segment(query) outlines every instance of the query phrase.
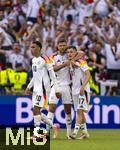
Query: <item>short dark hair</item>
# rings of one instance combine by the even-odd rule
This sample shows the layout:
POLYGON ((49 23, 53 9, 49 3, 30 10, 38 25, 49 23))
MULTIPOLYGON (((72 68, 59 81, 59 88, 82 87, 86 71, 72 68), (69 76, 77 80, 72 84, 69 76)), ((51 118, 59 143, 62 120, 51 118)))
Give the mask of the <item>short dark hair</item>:
POLYGON ((65 43, 67 42, 65 38, 60 38, 62 39, 59 39, 57 43, 59 44, 60 43, 66 42, 65 43))
POLYGON ((75 50, 76 52, 77 50, 78 49, 74 46, 68 46, 66 49, 66 50, 71 49, 75 50))
POLYGON ((34 41, 33 44, 35 44, 41 48, 39 49, 42 49, 42 45, 41 42, 37 41, 34 41))

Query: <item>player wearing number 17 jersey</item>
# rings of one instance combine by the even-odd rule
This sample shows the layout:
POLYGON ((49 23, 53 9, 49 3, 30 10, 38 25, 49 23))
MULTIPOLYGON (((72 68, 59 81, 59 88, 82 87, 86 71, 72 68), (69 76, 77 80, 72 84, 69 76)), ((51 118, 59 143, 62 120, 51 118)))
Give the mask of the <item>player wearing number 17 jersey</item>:
MULTIPOLYGON (((86 61, 82 59, 77 60, 79 61, 71 61, 70 66, 70 70, 72 78, 72 95, 74 103, 75 110, 77 111, 76 122, 74 131, 70 137, 72 138, 76 138, 78 132, 81 127, 82 133, 79 139, 81 139, 88 138, 89 136, 86 125, 86 121, 85 118, 84 113, 87 113, 89 109, 90 93, 90 88, 89 83, 90 75, 89 68, 86 61)), ((76 56, 77 51, 76 47, 72 46, 71 46, 67 48, 68 59, 71 60, 76 56)))

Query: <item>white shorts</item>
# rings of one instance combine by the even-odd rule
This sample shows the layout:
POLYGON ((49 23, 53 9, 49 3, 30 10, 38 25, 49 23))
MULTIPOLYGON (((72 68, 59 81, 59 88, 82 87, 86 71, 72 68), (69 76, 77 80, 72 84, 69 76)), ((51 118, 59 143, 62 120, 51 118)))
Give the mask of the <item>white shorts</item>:
POLYGON ((33 106, 37 106, 43 108, 44 107, 44 103, 45 101, 43 96, 41 96, 37 93, 33 92, 32 99, 33 106))
POLYGON ((86 92, 85 93, 82 97, 80 94, 74 95, 72 96, 74 104, 75 111, 79 110, 77 109, 85 110, 83 111, 88 112, 89 108, 90 97, 90 93, 86 92))
MULTIPOLYGON (((66 85, 58 87, 60 88, 60 92, 62 96, 61 95, 62 101, 62 103, 65 104, 72 104, 72 98, 71 93, 71 89, 69 85, 66 85)), ((49 104, 57 104, 59 99, 56 97, 55 92, 54 85, 51 89, 49 101, 49 104)))

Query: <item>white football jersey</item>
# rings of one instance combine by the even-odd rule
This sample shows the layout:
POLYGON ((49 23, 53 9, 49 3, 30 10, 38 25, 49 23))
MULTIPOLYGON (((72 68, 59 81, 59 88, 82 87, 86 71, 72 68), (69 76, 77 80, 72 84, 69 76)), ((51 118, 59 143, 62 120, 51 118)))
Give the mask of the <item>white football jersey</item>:
POLYGON ((29 83, 28 88, 34 87, 33 88, 33 92, 35 92, 42 96, 43 94, 43 85, 49 88, 50 86, 50 78, 49 78, 47 65, 45 61, 42 57, 37 57, 39 58, 34 57, 32 60, 32 65, 33 77, 31 82, 29 83))
MULTIPOLYGON (((67 66, 63 68, 56 72, 55 72, 57 80, 58 80, 59 85, 69 85, 71 83, 70 78, 69 66, 67 66)), ((63 63, 67 60, 67 58, 66 54, 62 55, 58 54, 54 56, 53 61, 53 67, 55 65, 59 65, 63 63)))
MULTIPOLYGON (((80 89, 82 85, 82 83, 84 79, 85 75, 84 72, 90 68, 88 66, 86 62, 87 61, 81 60, 75 63, 76 65, 76 66, 74 69, 71 65, 70 70, 70 71, 72 78, 72 94, 75 95, 80 93, 80 89)), ((85 88, 86 92, 90 92, 90 86, 88 82, 85 88)))

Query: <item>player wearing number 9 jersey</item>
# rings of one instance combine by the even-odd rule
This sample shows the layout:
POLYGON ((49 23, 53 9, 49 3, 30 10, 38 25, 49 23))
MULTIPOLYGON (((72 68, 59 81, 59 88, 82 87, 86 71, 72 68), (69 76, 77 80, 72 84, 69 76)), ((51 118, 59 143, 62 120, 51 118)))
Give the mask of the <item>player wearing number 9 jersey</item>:
MULTIPOLYGON (((89 68, 86 61, 82 59, 81 59, 77 61, 71 61, 70 65, 70 69, 72 80, 72 96, 73 98, 75 111, 77 111, 76 118, 76 122, 74 131, 70 137, 72 138, 76 138, 78 132, 81 127, 82 132, 81 135, 79 139, 81 139, 88 138, 89 136, 87 129, 86 124, 84 113, 84 112, 88 112, 89 108, 90 94, 90 88, 89 83, 90 75, 89 68)), ((71 46, 67 48, 67 51, 68 59, 71 60, 76 56, 77 51, 76 47, 72 46, 71 46)))
POLYGON ((50 122, 45 115, 40 113, 40 109, 43 108, 44 104, 43 91, 43 83, 46 91, 47 99, 49 98, 50 88, 50 80, 49 76, 50 74, 51 79, 53 82, 56 92, 57 94, 57 83, 55 74, 53 70, 53 68, 50 62, 48 57, 44 57, 44 58, 40 55, 42 46, 40 42, 38 41, 35 42, 33 42, 31 47, 33 52, 34 57, 35 56, 32 60, 32 67, 33 77, 32 79, 28 85, 25 91, 25 94, 28 95, 31 88, 33 87, 33 93, 32 98, 33 106, 34 120, 34 124, 36 128, 35 129, 34 135, 36 136, 37 134, 36 132, 39 128, 41 120, 48 124, 52 127, 54 126, 50 122), (49 75, 48 74, 49 71, 49 75))

